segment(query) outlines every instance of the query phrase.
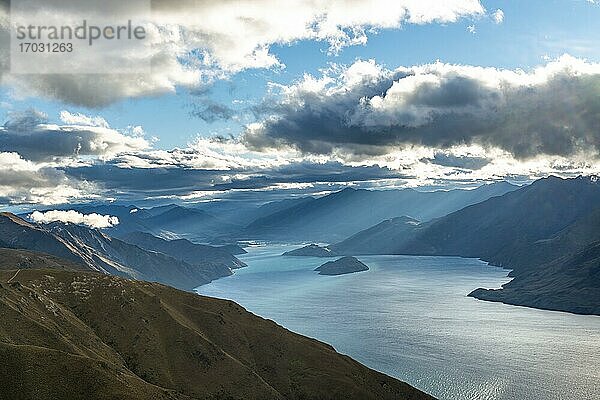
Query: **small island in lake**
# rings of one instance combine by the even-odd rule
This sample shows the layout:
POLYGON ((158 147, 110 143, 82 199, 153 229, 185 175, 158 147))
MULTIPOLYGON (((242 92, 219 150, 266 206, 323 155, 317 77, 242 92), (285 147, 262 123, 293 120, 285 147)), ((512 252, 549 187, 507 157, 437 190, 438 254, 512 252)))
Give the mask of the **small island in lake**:
POLYGON ((332 257, 336 255, 336 254, 326 247, 322 247, 316 244, 312 244, 290 251, 283 253, 283 256, 302 256, 323 257, 332 257))
POLYGON ((335 261, 330 261, 325 263, 319 267, 314 270, 319 271, 319 275, 340 275, 358 272, 365 271, 369 270, 369 267, 354 257, 348 256, 339 259, 335 261))

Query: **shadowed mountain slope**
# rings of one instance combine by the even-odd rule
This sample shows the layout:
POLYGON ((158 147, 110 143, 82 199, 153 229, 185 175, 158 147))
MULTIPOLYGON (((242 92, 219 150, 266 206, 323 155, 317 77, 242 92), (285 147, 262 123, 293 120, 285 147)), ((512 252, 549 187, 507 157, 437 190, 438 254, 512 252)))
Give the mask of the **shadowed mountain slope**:
POLYGON ((411 217, 398 217, 392 219, 386 220, 372 227, 358 233, 339 243, 327 246, 333 253, 372 254, 384 254, 390 251, 390 240, 393 240, 393 246, 402 246, 411 236, 419 222, 411 217))
POLYGON ((511 275, 516 278, 505 286, 511 290, 495 292, 476 291, 472 295, 490 300, 494 298, 522 304, 582 313, 598 313, 597 307, 590 307, 588 301, 596 296, 600 286, 600 280, 596 271, 600 268, 592 259, 582 262, 580 252, 591 251, 587 248, 600 239, 600 182, 594 177, 582 177, 571 179, 549 178, 539 180, 528 186, 465 208, 441 218, 425 223, 408 227, 404 224, 383 223, 330 247, 339 254, 360 254, 366 248, 365 244, 374 244, 380 254, 444 255, 480 258, 493 264, 512 269, 511 275), (567 283, 559 296, 556 291, 551 290, 562 278, 567 283), (577 266, 583 268, 586 272, 576 272, 577 266), (547 288, 540 292, 539 287, 547 288))
POLYGON ((522 265, 531 265, 531 259, 515 259, 513 252, 524 244, 532 245, 538 241, 548 239, 583 217, 592 213, 600 204, 600 183, 589 178, 561 179, 554 176, 539 180, 524 188, 463 209, 447 216, 418 227, 416 236, 401 249, 404 252, 420 254, 454 255, 482 258, 497 265, 518 268, 522 265))
MULTIPOLYGON (((139 279, 160 282, 188 290, 217 278, 230 275, 231 269, 218 261, 214 263, 207 259, 199 260, 193 265, 160 252, 147 250, 106 235, 98 230, 72 224, 54 223, 46 225, 33 225, 11 214, 4 213, 0 215, 0 239, 6 247, 44 252, 85 266, 90 270, 139 279)), ((224 253, 231 263, 241 263, 234 256, 224 253)), ((222 250, 215 250, 222 254, 222 250)))
POLYGON ((134 232, 119 237, 125 242, 136 245, 144 249, 161 252, 188 263, 192 265, 211 265, 216 268, 215 273, 224 273, 217 268, 222 267, 233 269, 247 266, 229 252, 226 248, 197 244, 191 242, 185 239, 166 240, 161 238, 156 237, 148 233, 140 232, 134 232))
POLYGON ((0 214, 0 240, 4 247, 37 251, 63 258, 76 263, 87 264, 81 255, 77 253, 76 248, 62 239, 45 230, 41 227, 30 223, 20 218, 13 214, 4 212, 0 214))
POLYGON ((581 314, 593 314, 600 315, 600 242, 594 242, 575 254, 566 256, 528 270, 517 272, 515 279, 504 285, 501 290, 478 289, 472 292, 470 296, 489 301, 498 301, 506 303, 560 311, 565 310, 581 314))

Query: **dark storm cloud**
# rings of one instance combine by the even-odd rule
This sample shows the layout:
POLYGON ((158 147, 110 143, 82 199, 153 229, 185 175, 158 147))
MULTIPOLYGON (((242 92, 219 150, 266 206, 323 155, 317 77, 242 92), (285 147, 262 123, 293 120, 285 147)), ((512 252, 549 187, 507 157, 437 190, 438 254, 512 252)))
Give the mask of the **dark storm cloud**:
POLYGON ((397 179, 406 177, 400 173, 389 169, 376 166, 359 166, 355 167, 346 165, 336 162, 331 162, 320 164, 308 162, 299 162, 275 168, 269 171, 265 171, 254 176, 250 179, 239 180, 231 183, 215 185, 215 188, 223 190, 253 188, 257 189, 269 187, 276 184, 296 184, 322 182, 332 183, 362 182, 366 181, 386 179, 397 179))
POLYGON ((63 170, 69 175, 80 180, 93 181, 105 188, 127 192, 135 192, 146 193, 150 195, 178 194, 187 193, 194 190, 205 190, 213 185, 215 179, 224 174, 224 171, 177 168, 121 168, 111 163, 98 163, 90 166, 78 167, 68 167, 63 170))
POLYGON ((600 66, 568 57, 563 58, 531 73, 506 71, 489 68, 454 66, 439 63, 407 69, 394 73, 381 69, 374 74, 363 76, 360 83, 348 84, 339 78, 324 87, 305 85, 306 81, 287 88, 275 104, 265 104, 259 111, 264 117, 261 127, 251 126, 244 134, 245 143, 255 149, 291 146, 307 153, 328 154, 335 150, 364 155, 384 154, 405 145, 421 145, 437 148, 445 148, 465 144, 479 144, 503 149, 522 159, 539 155, 553 155, 568 156, 582 150, 598 153, 600 143, 600 66))

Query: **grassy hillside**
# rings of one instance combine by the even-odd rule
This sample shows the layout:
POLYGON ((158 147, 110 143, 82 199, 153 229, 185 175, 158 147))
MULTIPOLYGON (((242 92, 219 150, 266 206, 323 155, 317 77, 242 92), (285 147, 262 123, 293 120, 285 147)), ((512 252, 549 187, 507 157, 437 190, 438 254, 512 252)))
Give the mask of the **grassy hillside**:
POLYGON ((6 261, 0 266, 0 352, 0 398, 17 399, 242 399, 427 399, 431 398, 408 385, 367 368, 348 357, 338 354, 331 346, 290 332, 270 321, 255 316, 233 302, 204 297, 158 284, 131 280, 89 272, 51 269, 14 269, 14 262, 6 261))
POLYGON ((4 248, 0 248, 0 269, 8 267, 15 269, 36 269, 47 268, 63 270, 89 270, 86 266, 48 254, 25 250, 4 248))

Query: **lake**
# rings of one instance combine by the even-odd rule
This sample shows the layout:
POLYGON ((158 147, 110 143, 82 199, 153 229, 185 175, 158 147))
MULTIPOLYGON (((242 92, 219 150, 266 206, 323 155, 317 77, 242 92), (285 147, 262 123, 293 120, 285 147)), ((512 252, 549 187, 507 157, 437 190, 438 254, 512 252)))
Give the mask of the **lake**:
POLYGON ((281 253, 300 246, 270 245, 248 248, 249 253, 239 257, 249 265, 232 275, 196 289, 199 294, 234 300, 256 314, 273 320, 291 330, 331 344, 340 352, 349 355, 367 366, 407 382, 441 399, 511 399, 543 400, 560 399, 600 399, 600 317, 539 310, 482 301, 465 296, 476 287, 496 288, 509 281, 506 270, 490 266, 478 260, 453 257, 365 256, 356 257, 371 267, 369 271, 341 276, 321 276, 312 270, 328 260, 314 257, 282 257, 281 253))

